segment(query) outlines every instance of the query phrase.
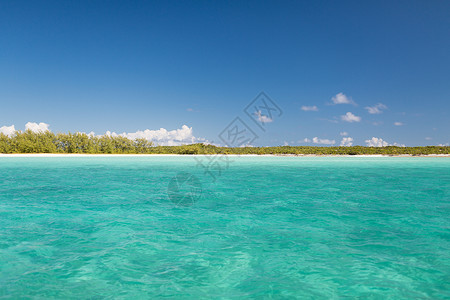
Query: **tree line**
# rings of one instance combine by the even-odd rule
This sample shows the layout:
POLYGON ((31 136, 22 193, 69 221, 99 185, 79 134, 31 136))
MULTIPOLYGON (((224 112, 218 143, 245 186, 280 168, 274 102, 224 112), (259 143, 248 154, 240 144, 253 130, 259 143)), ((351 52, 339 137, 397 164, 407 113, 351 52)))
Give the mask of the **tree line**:
POLYGON ((50 131, 42 132, 35 132, 29 130, 25 131, 16 131, 11 137, 0 132, 0 153, 75 153, 98 154, 102 153, 113 154, 129 154, 150 153, 150 149, 153 147, 153 143, 145 139, 139 139, 131 140, 125 137, 119 136, 94 136, 83 133, 60 133, 56 134, 50 131))
POLYGON ((450 146, 403 147, 392 146, 382 147, 369 147, 359 146, 341 147, 291 146, 263 147, 239 147, 233 148, 202 144, 194 144, 178 146, 158 146, 143 138, 133 140, 120 136, 94 136, 83 133, 53 133, 49 131, 43 132, 35 132, 28 130, 23 132, 18 130, 11 137, 0 132, 0 153, 74 153, 97 154, 182 154, 186 155, 195 154, 253 154, 262 155, 266 154, 283 155, 358 155, 367 154, 400 155, 404 154, 415 155, 444 154, 450 154, 450 146))

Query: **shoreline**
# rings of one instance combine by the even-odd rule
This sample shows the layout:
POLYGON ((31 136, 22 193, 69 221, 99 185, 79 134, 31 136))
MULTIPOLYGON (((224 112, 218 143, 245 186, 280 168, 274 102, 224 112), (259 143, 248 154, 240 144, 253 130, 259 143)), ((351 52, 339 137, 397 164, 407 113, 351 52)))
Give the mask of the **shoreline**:
MULTIPOLYGON (((219 154, 96 154, 66 153, 16 153, 12 154, 0 154, 0 158, 5 157, 74 157, 155 157, 180 156, 185 157, 204 156, 208 156, 221 155, 219 154)), ((307 157, 450 157, 450 154, 440 154, 418 155, 405 154, 397 155, 374 154, 354 155, 328 155, 306 154, 236 154, 226 154, 227 156, 238 157, 307 157)))

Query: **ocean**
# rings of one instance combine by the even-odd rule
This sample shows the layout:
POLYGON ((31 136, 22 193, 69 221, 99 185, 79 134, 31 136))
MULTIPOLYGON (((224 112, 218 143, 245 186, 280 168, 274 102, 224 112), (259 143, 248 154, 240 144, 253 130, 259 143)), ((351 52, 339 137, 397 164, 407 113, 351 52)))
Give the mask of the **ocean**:
POLYGON ((156 156, 89 156, 85 157, 0 157, 0 298, 27 299, 145 299, 156 298, 179 299, 326 299, 349 298, 394 299, 450 299, 450 157, 360 157, 156 156))

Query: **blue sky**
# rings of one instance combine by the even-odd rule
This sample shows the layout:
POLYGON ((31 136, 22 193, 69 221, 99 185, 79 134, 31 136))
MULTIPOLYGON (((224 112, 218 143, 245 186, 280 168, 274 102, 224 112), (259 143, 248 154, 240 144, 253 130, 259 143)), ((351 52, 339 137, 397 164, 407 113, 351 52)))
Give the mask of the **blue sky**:
POLYGON ((176 139, 182 134, 188 140, 221 143, 218 135, 238 115, 258 136, 253 145, 320 145, 324 143, 339 145, 344 137, 354 145, 366 145, 368 140, 378 145, 384 143, 412 146, 445 144, 450 142, 450 1, 444 1, 139 1, 0 1, 0 127, 15 125, 15 129, 24 130, 26 122, 47 123, 54 132, 134 133, 147 128, 151 137, 169 135, 176 139), (282 115, 266 123, 264 132, 242 111, 262 90, 282 109, 282 115), (333 104, 333 97, 339 94, 353 104, 333 104), (316 106, 318 111, 304 111, 301 106, 316 106), (348 123, 342 116, 353 116, 348 123), (192 130, 183 131, 183 124, 192 130))

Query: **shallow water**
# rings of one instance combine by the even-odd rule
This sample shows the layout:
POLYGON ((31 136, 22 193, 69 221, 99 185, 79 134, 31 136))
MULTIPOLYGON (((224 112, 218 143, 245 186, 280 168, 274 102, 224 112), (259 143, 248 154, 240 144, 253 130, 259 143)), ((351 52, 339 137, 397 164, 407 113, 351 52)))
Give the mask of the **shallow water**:
POLYGON ((334 157, 229 157, 228 168, 224 162, 214 164, 210 174, 192 156, 174 157, 120 157, 28 157, 0 158, 0 297, 25 298, 181 298, 197 299, 206 298, 344 298, 349 297, 405 299, 416 298, 450 298, 450 158, 334 157))

